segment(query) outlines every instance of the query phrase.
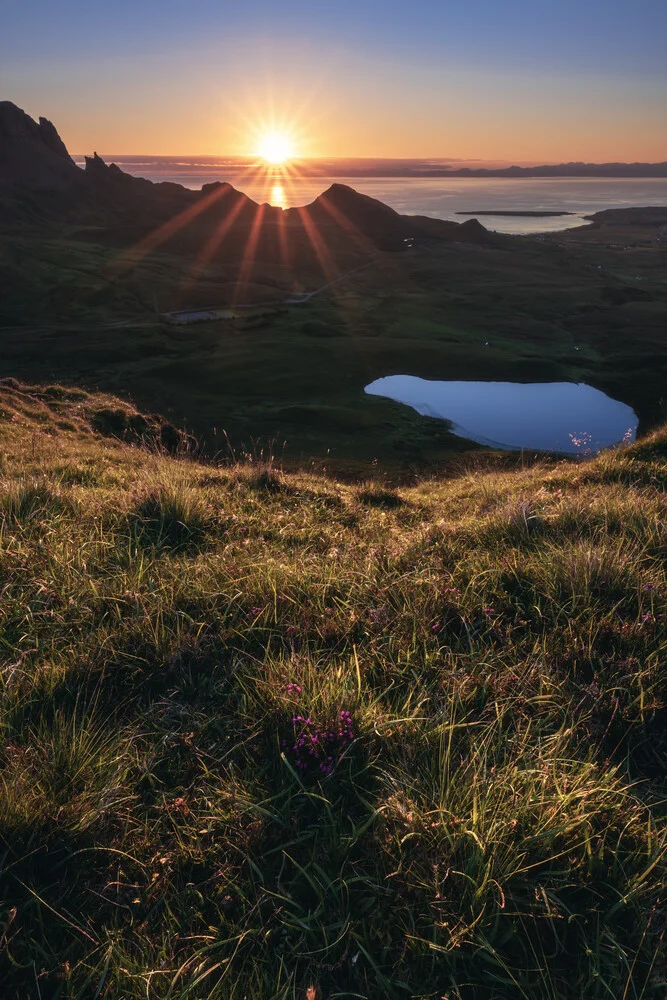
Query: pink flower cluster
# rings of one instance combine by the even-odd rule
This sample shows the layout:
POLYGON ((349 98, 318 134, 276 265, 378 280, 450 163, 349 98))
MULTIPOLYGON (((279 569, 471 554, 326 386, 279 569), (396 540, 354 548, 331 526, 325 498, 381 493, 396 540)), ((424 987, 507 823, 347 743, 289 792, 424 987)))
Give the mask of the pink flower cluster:
MULTIPOLYGON (((299 715, 292 716, 293 736, 292 740, 282 740, 282 747, 293 754, 295 765, 302 773, 317 777, 325 777, 331 774, 341 759, 345 750, 354 740, 355 736, 351 713, 344 709, 329 726, 318 725, 312 718, 299 715)), ((301 689, 296 685, 291 686, 300 693, 301 689)))

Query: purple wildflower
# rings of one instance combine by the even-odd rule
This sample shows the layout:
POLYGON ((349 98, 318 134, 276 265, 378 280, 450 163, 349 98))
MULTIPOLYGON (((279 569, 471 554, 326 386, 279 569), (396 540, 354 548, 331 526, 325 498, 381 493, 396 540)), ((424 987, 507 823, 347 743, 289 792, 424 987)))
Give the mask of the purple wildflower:
POLYGON ((305 717, 298 715, 292 717, 293 734, 292 752, 294 756, 294 762, 301 772, 320 777, 326 777, 333 773, 348 746, 354 741, 355 737, 351 711, 343 709, 338 714, 338 726, 324 725, 309 716, 305 717))

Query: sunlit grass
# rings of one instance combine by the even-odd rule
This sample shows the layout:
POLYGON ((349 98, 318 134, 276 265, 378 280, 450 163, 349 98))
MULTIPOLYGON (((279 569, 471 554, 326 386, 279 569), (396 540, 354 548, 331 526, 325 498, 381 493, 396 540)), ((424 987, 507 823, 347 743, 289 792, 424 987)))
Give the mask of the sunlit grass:
POLYGON ((404 488, 352 485, 254 464, 216 468, 93 434, 95 397, 70 401, 72 430, 53 428, 52 407, 19 390, 3 391, 1 513, 0 790, 2 980, 7 997, 188 999, 303 996, 312 982, 328 996, 487 998, 657 998, 665 995, 665 668, 667 435, 594 461, 471 475, 404 488))

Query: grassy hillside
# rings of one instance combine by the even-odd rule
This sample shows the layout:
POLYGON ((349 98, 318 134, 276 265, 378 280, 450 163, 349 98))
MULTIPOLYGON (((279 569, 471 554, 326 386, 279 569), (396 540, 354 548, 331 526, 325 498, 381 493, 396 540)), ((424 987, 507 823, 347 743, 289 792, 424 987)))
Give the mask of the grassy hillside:
POLYGON ((217 468, 161 453, 154 423, 145 449, 101 436, 100 431, 143 429, 128 406, 78 391, 0 387, 1 637, 0 933, 2 997, 128 1000, 304 997, 310 984, 325 997, 536 998, 664 998, 666 985, 665 664, 667 431, 599 460, 466 475, 395 491, 245 465, 217 468))

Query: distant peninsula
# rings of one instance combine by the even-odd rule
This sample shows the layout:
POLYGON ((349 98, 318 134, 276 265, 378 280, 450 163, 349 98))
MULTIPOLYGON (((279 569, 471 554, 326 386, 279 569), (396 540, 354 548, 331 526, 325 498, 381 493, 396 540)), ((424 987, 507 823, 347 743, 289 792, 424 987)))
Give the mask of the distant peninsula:
POLYGON ((455 215, 472 216, 486 216, 509 217, 530 217, 534 218, 566 216, 576 214, 568 211, 549 211, 527 210, 479 210, 475 211, 469 210, 456 212, 455 215))

